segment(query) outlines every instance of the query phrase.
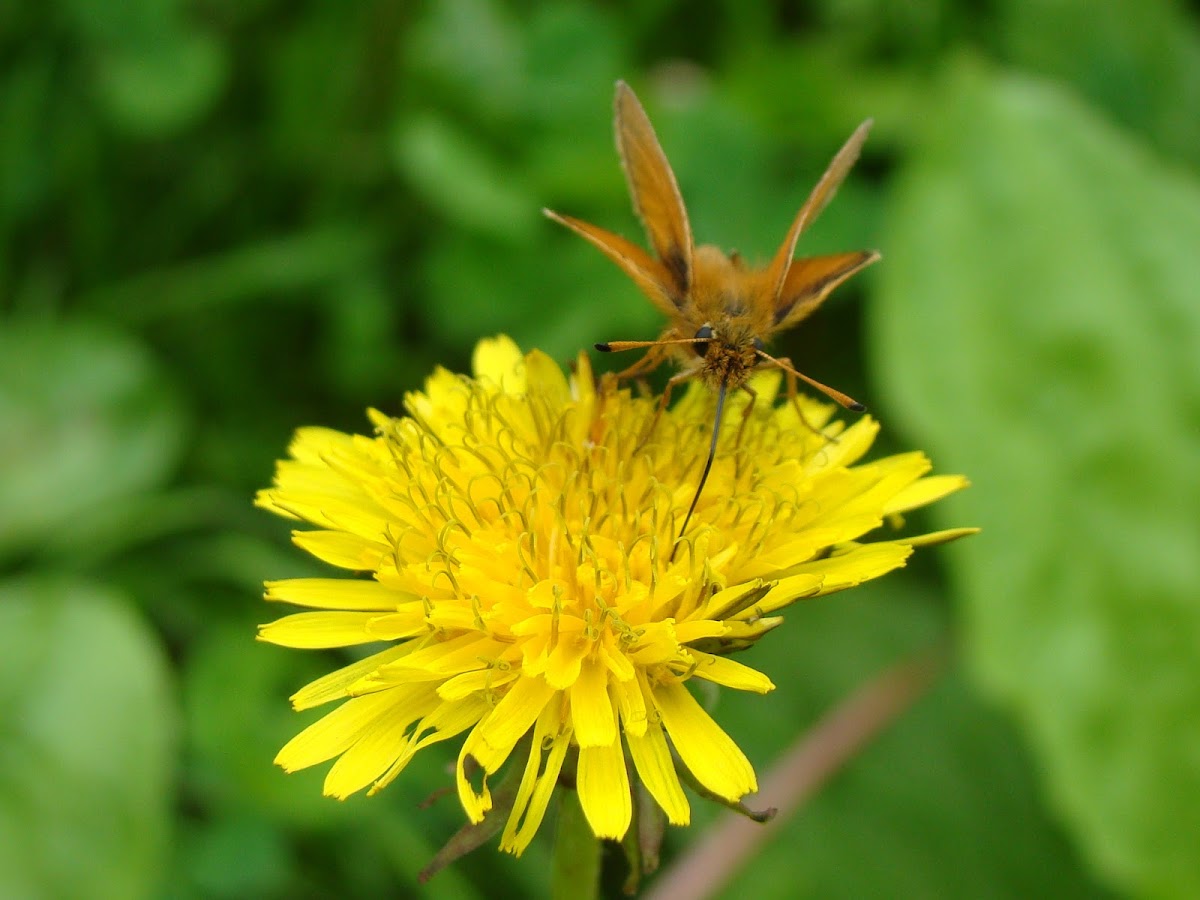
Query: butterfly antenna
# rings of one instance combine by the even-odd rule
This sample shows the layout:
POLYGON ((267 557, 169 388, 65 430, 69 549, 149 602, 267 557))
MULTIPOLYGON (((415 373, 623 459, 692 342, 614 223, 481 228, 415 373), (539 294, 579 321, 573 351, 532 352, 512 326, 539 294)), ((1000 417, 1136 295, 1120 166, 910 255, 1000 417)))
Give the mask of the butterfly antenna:
POLYGON ((623 352, 635 349, 644 349, 668 345, 710 343, 714 339, 710 337, 688 338, 645 341, 616 341, 595 343, 594 346, 597 351, 608 353, 617 352, 623 352))
POLYGON ((771 355, 760 349, 756 349, 756 354, 777 367, 812 386, 843 407, 852 411, 861 412, 866 411, 866 406, 840 391, 823 384, 800 372, 786 362, 771 355))
POLYGON ((686 532, 687 528, 711 469, 715 457, 727 388, 726 382, 722 381, 718 392, 715 418, 712 436, 706 462, 698 485, 671 555, 668 561, 673 562, 680 545, 679 541, 686 532))

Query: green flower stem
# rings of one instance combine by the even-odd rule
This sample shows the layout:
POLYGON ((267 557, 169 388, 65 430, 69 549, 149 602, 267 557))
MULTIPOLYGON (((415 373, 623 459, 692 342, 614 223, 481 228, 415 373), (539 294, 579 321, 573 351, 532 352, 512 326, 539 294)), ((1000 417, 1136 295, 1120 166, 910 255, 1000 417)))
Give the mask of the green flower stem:
POLYGON ((559 789, 560 798, 556 832, 551 896, 556 900, 589 900, 598 896, 600 868, 600 845, 585 817, 576 791, 572 789, 559 789))

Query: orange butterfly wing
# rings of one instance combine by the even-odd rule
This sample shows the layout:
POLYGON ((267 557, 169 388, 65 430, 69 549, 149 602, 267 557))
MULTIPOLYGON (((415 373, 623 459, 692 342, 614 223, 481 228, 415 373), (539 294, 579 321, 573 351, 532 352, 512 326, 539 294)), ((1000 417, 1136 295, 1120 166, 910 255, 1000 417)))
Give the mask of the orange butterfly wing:
POLYGON ((671 277, 669 284, 676 304, 681 307, 689 293, 693 271, 693 238, 685 207, 675 177, 646 113, 635 95, 625 82, 617 81, 614 117, 617 145, 636 213, 643 222, 651 245, 671 277))
MULTIPOLYGON (((782 322, 789 320, 796 301, 787 302, 788 293, 786 288, 793 262, 792 258, 798 238, 830 201, 858 158, 873 122, 869 118, 859 126, 838 152, 802 206, 778 251, 766 271, 766 281, 773 289, 772 295, 775 305, 775 321, 783 328, 782 322)), ((842 280, 869 263, 863 263, 830 285, 830 289, 842 280)), ((816 259, 833 259, 854 254, 839 254, 834 257, 816 259)), ((793 319, 798 322, 802 315, 793 319)))
POLYGON ((880 259, 879 252, 863 250, 793 260, 787 272, 774 311, 773 330, 789 328, 800 322, 818 308, 834 288, 858 272, 880 259))
POLYGON ((635 283, 652 303, 666 315, 673 316, 678 314, 678 305, 672 290, 674 279, 665 266, 639 246, 615 233, 575 218, 557 213, 548 209, 543 209, 544 215, 572 230, 595 246, 618 265, 635 283))

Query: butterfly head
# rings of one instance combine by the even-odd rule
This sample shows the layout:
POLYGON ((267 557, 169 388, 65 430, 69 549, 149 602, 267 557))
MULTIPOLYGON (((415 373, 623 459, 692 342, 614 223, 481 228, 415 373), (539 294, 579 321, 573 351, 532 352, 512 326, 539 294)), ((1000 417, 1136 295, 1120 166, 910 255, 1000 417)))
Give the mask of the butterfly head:
POLYGON ((691 344, 691 351, 697 359, 692 363, 700 378, 711 387, 716 388, 723 384, 734 389, 744 384, 760 360, 759 353, 763 348, 763 342, 751 329, 733 319, 728 319, 717 326, 707 323, 699 327, 694 335, 695 343, 691 344))

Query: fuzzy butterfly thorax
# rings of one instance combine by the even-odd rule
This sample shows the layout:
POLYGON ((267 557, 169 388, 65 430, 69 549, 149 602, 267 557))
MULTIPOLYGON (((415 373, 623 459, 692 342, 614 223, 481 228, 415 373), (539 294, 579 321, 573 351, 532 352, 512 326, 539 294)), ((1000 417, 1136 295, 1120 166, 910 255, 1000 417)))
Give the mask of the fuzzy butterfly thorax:
POLYGON ((743 384, 759 363, 758 352, 775 327, 770 310, 754 300, 762 291, 763 272, 746 268, 738 254, 727 255, 715 246, 705 245, 696 248, 693 259, 694 278, 687 291, 678 301, 679 315, 662 336, 670 334, 672 339, 706 337, 707 342, 673 345, 673 355, 684 370, 694 369, 697 377, 714 389, 723 384, 733 387, 743 384))

